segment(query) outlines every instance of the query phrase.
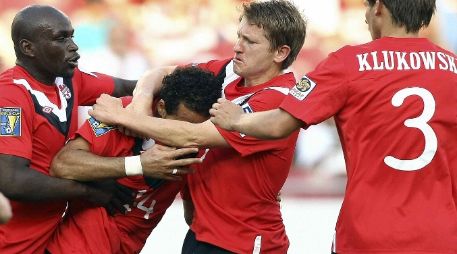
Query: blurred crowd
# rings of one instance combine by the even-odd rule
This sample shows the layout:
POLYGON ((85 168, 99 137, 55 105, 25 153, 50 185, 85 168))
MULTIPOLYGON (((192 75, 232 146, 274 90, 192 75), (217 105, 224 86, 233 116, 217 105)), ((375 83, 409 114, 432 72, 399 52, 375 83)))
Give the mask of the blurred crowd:
MULTIPOLYGON (((46 0, 0 0, 0 71, 14 64, 15 59, 12 42, 9 35, 12 18, 19 9, 30 4, 47 4, 55 6, 69 15, 75 29, 75 39, 81 55, 80 68, 101 72, 129 79, 137 79, 146 70, 155 66, 204 61, 217 58, 227 58, 233 55, 232 47, 235 42, 240 6, 245 0, 46 0)), ((356 44, 371 41, 364 18, 363 0, 294 0, 308 20, 308 31, 305 45, 291 68, 298 77, 310 70, 329 53, 346 44, 356 44)), ((285 187, 285 192, 318 195, 338 195, 344 191, 345 176, 344 161, 336 131, 333 121, 328 121, 301 132, 297 145, 294 168, 291 172, 292 178, 285 187)), ((430 27, 423 31, 423 35, 438 44, 457 52, 457 0, 437 0, 437 11, 430 27)))

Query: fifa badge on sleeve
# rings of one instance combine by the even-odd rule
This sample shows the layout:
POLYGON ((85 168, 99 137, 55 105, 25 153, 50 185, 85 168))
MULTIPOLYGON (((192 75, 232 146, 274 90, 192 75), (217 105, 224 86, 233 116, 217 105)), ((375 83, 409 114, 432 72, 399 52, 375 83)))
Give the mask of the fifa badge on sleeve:
POLYGON ((91 116, 88 120, 91 127, 94 132, 95 136, 98 137, 103 135, 116 128, 112 126, 109 126, 103 123, 98 121, 92 117, 91 116))
POLYGON ((21 108, 17 107, 3 107, 5 108, 0 108, 0 136, 18 137, 21 136, 21 129, 22 113, 21 108))
POLYGON ((289 94, 295 97, 296 99, 301 100, 302 100, 307 97, 310 92, 315 88, 316 84, 315 82, 314 82, 306 76, 303 76, 290 91, 289 94))

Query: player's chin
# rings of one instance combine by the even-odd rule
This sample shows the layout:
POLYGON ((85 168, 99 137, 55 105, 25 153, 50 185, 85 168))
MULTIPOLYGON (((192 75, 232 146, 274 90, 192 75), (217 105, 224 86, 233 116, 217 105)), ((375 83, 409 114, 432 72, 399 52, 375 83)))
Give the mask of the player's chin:
POLYGON ((61 76, 64 78, 69 78, 73 77, 75 70, 76 67, 70 67, 66 68, 62 73, 61 76))
POLYGON ((239 76, 243 76, 242 73, 243 75, 243 70, 240 66, 235 64, 233 68, 234 73, 238 75, 239 76))

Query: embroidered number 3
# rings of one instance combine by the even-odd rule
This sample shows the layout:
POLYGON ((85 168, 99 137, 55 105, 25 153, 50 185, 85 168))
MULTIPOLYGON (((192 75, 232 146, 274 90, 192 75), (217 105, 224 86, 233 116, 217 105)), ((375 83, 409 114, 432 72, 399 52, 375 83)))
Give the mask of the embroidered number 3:
POLYGON ((423 133, 425 140, 425 145, 423 153, 418 157, 414 159, 405 159, 407 160, 398 159, 392 156, 386 156, 383 161, 389 166, 395 169, 405 171, 413 171, 421 169, 430 163, 435 155, 437 150, 437 138, 433 129, 428 125, 428 121, 432 118, 435 112, 435 100, 432 94, 427 89, 416 87, 406 88, 399 91, 393 96, 392 101, 393 106, 398 107, 402 105, 406 97, 413 95, 420 96, 424 103, 424 108, 423 112, 419 117, 412 119, 408 119, 404 121, 404 125, 411 128, 417 128, 423 133))

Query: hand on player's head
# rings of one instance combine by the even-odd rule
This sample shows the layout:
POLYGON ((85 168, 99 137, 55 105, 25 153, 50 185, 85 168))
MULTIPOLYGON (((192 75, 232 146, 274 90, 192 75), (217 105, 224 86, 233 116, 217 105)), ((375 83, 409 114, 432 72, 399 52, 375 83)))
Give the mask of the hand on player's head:
POLYGON ((122 110, 124 110, 121 99, 117 98, 111 96, 106 94, 102 94, 96 101, 96 103, 93 107, 93 109, 89 110, 88 114, 101 122, 108 125, 117 125, 117 118, 122 110))

